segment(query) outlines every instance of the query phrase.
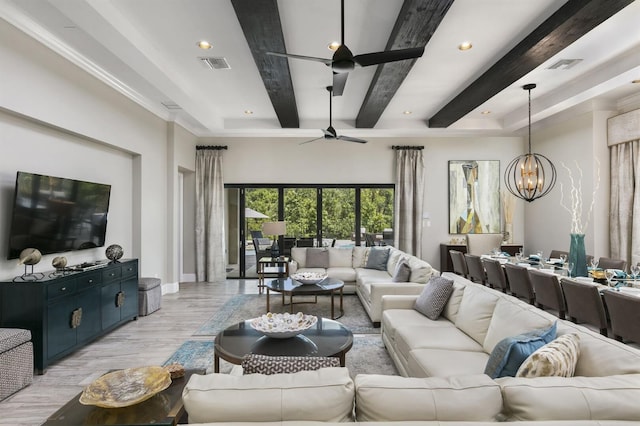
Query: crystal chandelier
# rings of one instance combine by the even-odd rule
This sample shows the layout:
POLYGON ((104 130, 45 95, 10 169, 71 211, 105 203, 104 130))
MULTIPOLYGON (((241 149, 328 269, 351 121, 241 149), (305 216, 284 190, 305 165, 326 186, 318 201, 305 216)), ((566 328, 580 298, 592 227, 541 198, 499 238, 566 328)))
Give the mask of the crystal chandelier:
POLYGON ((531 90, 535 88, 537 84, 528 84, 523 86, 523 89, 528 91, 528 153, 518 156, 509 163, 505 171, 504 179, 507 189, 515 196, 528 202, 535 200, 549 193, 555 185, 557 174, 556 169, 552 162, 542 154, 532 153, 531 148, 531 90))

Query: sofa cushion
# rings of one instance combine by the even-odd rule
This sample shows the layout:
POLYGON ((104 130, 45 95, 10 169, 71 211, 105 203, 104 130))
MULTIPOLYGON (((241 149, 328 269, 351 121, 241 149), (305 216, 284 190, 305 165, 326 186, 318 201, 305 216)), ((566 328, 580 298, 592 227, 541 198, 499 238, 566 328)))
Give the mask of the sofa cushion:
POLYGON ((493 421, 502 408, 502 398, 499 386, 484 375, 444 378, 422 378, 361 374, 355 377, 356 395, 356 420, 384 422, 391 421, 424 421, 428 420, 449 421, 493 421))
POLYGON ((511 376, 515 376, 519 368, 526 359, 539 348, 552 341, 556 335, 556 322, 551 327, 544 329, 533 330, 527 333, 503 339, 495 346, 490 356, 485 369, 485 373, 492 378, 511 376))
MULTIPOLYGON (((453 291, 448 300, 442 312, 442 316, 454 323, 457 316, 462 298, 464 293, 465 285, 462 284, 455 280, 453 280, 453 291)), ((444 275, 445 278, 450 276, 444 275)))
POLYGON ((389 247, 389 255, 387 263, 387 271, 389 275, 393 276, 398 263, 401 260, 408 257, 405 253, 393 247, 389 247))
POLYGON ((298 264, 298 268, 305 268, 306 266, 306 251, 307 249, 303 247, 292 247, 291 250, 291 259, 297 263, 298 264))
POLYGON ((347 368, 323 368, 313 371, 303 371, 295 373, 270 375, 256 374, 238 376, 225 374, 192 375, 182 394, 183 402, 191 423, 222 422, 315 421, 335 422, 350 421, 352 414, 354 394, 354 385, 347 368), (251 409, 246 408, 249 400, 251 409))
POLYGON ((452 292, 453 288, 453 281, 443 277, 433 277, 427 283, 415 303, 414 309, 423 314, 428 318, 435 321, 440 315, 452 292))
POLYGON ((392 282, 408 282, 410 278, 411 272, 410 266, 406 260, 402 259, 396 264, 395 270, 392 275, 392 282))
POLYGON ((538 309, 532 309, 531 305, 513 297, 507 296, 501 296, 497 303, 483 345, 486 353, 491 353, 497 344, 502 340, 509 337, 519 335, 533 330, 547 328, 551 326, 554 321, 550 320, 545 314, 540 315, 538 309))
POLYGON ((495 380, 501 385, 505 413, 510 420, 526 421, 561 420, 615 420, 640 421, 640 386, 639 388, 640 376, 632 374, 603 377, 579 377, 501 378, 495 380))
POLYGON ((329 268, 329 250, 322 248, 307 248, 306 259, 306 268, 329 268))
POLYGON ((434 327, 440 327, 455 328, 454 324, 442 316, 435 321, 430 320, 420 313, 413 309, 385 309, 383 312, 381 324, 384 333, 391 341, 395 340, 396 331, 401 328, 416 326, 422 327, 424 333, 429 333, 428 329, 434 327))
POLYGON ((353 247, 353 251, 352 266, 355 268, 364 268, 366 264, 366 259, 371 248, 359 246, 355 246, 357 247, 353 247))
POLYGON ((386 268, 389 255, 390 249, 386 248, 372 247, 367 258, 365 266, 366 269, 373 269, 382 271, 386 271, 386 268))
POLYGON ((456 326, 480 343, 484 342, 486 335, 498 297, 497 293, 473 283, 470 283, 466 285, 455 322, 456 326))
POLYGON ((408 260, 411 271, 410 281, 416 283, 420 283, 425 284, 434 275, 434 271, 432 267, 426 262, 414 256, 410 256, 408 260))
POLYGON ((436 349, 413 349, 410 353, 405 355, 407 360, 407 369, 408 375, 415 377, 447 377, 480 374, 482 374, 489 355, 481 351, 467 351, 436 349))
POLYGON ((422 325, 403 325, 397 327, 395 334, 395 342, 397 351, 407 354, 412 350, 422 348, 464 351, 474 351, 483 352, 482 346, 467 335, 456 328, 442 327, 431 327, 426 330, 422 325))
POLYGON ((243 374, 263 374, 268 375, 284 373, 294 373, 299 371, 312 370, 318 370, 319 368, 334 367, 340 367, 340 360, 336 357, 293 356, 273 356, 254 354, 249 354, 244 357, 241 363, 243 374))
POLYGON ((354 282, 356 279, 356 273, 354 269, 350 267, 330 267, 325 271, 329 277, 341 280, 346 283, 350 282, 354 282))
POLYGON ((548 376, 573 377, 580 351, 580 339, 579 335, 575 333, 560 336, 551 342, 537 350, 526 359, 517 371, 516 377, 543 377, 548 376))
POLYGON ((345 267, 352 268, 353 248, 337 248, 333 247, 328 249, 329 255, 329 267, 345 267))

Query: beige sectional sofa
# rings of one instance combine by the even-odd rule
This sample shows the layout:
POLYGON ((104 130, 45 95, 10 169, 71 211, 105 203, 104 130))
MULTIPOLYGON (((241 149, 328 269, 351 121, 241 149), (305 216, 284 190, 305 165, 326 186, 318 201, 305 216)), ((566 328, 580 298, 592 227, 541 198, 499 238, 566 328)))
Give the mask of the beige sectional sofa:
POLYGON ((440 274, 429 263, 390 246, 382 247, 315 248, 293 247, 291 253, 290 274, 297 272, 325 272, 331 277, 345 281, 344 293, 356 293, 374 325, 378 326, 382 317, 382 296, 391 294, 406 295, 415 295, 420 294, 424 286, 431 277, 440 274), (366 268, 368 256, 372 249, 389 250, 389 256, 384 270, 366 268), (392 278, 397 265, 401 260, 405 260, 408 264, 411 271, 408 282, 393 282, 392 278), (326 263, 317 260, 318 251, 326 252, 326 263), (314 251, 314 263, 308 262, 307 253, 310 249, 314 251))

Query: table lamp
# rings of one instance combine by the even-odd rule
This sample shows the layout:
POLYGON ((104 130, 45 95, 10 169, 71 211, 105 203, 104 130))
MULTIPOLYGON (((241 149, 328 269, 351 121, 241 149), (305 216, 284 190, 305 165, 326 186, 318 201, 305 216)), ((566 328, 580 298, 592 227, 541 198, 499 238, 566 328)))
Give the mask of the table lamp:
POLYGON ((265 222, 262 226, 262 230, 264 235, 274 235, 274 241, 271 247, 271 253, 272 259, 279 257, 278 237, 286 233, 286 221, 278 221, 274 222, 265 222))

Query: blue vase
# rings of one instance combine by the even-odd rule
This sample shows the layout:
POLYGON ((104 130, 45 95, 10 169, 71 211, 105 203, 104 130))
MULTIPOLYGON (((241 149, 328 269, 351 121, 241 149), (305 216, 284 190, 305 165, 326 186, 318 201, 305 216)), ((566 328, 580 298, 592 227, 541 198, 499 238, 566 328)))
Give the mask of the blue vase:
POLYGON ((568 261, 574 265, 571 276, 575 277, 579 276, 584 277, 588 276, 586 260, 586 253, 584 241, 585 234, 572 234, 571 235, 569 255, 568 261))

